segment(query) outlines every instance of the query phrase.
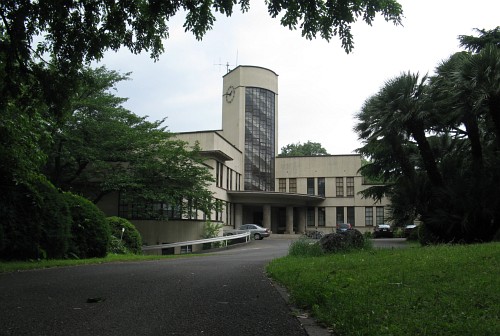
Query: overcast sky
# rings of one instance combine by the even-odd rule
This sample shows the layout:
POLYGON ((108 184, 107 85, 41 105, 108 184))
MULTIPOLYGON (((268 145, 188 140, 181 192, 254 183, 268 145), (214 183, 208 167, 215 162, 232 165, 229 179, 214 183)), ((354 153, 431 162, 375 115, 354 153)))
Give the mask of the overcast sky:
POLYGON ((403 26, 395 26, 378 16, 371 27, 362 22, 356 23, 353 28, 355 46, 352 53, 346 54, 336 37, 328 43, 319 38, 310 42, 302 37, 300 31, 290 31, 268 15, 263 0, 252 0, 250 11, 242 15, 238 10, 229 18, 219 17, 212 28, 200 42, 190 33, 185 33, 183 27, 184 17, 180 14, 170 21, 170 38, 165 41, 165 52, 155 64, 148 54, 133 55, 127 50, 106 54, 102 63, 110 69, 122 72, 132 72, 131 80, 118 85, 117 96, 130 98, 124 106, 136 114, 158 120, 167 117, 166 124, 171 132, 221 129, 222 89, 222 77, 226 72, 226 62, 233 68, 237 65, 254 65, 271 69, 279 75, 278 114, 279 150, 288 144, 311 141, 320 143, 331 154, 350 154, 361 145, 352 129, 356 123, 355 116, 366 99, 377 92, 387 80, 407 71, 432 74, 437 64, 459 50, 457 35, 474 35, 473 28, 492 29, 500 25, 500 0, 400 0, 404 11, 403 26))

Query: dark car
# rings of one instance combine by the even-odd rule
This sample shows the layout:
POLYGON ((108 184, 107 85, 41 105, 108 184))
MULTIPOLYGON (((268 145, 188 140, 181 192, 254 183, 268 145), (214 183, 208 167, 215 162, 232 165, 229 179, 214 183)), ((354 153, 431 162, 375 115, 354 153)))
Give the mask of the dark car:
POLYGON ((386 237, 391 238, 393 237, 393 232, 391 226, 388 224, 379 224, 375 226, 374 231, 374 238, 386 237))
POLYGON ((271 233, 269 229, 261 227, 261 226, 254 224, 244 224, 238 229, 241 230, 249 231, 251 236, 256 240, 260 240, 264 238, 265 237, 269 237, 271 233))
POLYGON ((336 232, 338 233, 342 233, 348 231, 348 230, 352 230, 352 227, 350 223, 338 223, 336 228, 336 232))
POLYGON ((414 232, 417 230, 417 225, 413 224, 409 224, 405 226, 404 231, 404 237, 407 238, 414 232))

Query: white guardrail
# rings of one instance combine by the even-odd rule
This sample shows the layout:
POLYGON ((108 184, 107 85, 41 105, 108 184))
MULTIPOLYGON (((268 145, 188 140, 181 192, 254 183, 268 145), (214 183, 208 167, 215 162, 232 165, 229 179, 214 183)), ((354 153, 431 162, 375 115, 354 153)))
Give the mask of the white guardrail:
POLYGON ((208 243, 215 242, 224 241, 227 247, 227 241, 234 239, 246 238, 246 242, 248 242, 250 238, 250 232, 246 232, 244 233, 224 236, 206 239, 197 240, 180 242, 164 244, 143 246, 142 249, 144 251, 148 251, 157 249, 170 248, 175 247, 192 245, 208 243))

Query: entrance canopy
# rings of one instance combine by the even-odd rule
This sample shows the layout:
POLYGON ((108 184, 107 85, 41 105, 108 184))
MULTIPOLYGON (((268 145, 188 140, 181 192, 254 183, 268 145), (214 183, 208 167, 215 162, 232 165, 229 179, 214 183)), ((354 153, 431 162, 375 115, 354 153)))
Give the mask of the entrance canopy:
POLYGON ((315 195, 275 192, 253 191, 227 191, 231 202, 243 204, 262 204, 286 206, 313 206, 318 204, 325 200, 325 197, 315 195))

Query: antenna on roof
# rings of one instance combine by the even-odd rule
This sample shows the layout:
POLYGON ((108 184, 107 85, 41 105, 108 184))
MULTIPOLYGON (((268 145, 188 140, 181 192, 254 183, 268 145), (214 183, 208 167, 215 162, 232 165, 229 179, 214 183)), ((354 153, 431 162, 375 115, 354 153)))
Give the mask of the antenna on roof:
POLYGON ((219 70, 220 72, 220 67, 222 66, 226 66, 226 73, 229 73, 231 69, 229 67, 234 65, 230 64, 228 63, 230 62, 226 62, 226 64, 224 64, 220 63, 220 59, 219 58, 219 63, 213 65, 217 65, 219 66, 219 70))

